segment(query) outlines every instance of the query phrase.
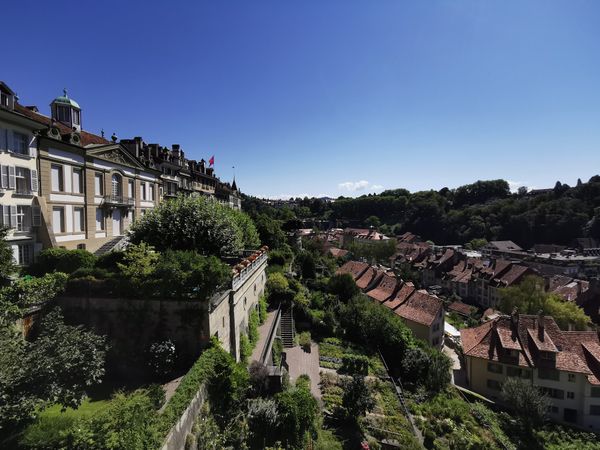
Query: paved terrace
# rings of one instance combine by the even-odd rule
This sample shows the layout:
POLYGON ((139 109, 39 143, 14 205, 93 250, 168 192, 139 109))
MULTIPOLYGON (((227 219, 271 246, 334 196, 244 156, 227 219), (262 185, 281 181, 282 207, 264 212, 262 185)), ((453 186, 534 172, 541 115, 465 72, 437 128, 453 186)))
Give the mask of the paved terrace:
POLYGON ((269 312, 265 321, 258 329, 259 335, 259 339, 251 355, 250 362, 255 361, 259 361, 269 335, 269 332, 272 324, 275 319, 278 310, 274 310, 269 312))

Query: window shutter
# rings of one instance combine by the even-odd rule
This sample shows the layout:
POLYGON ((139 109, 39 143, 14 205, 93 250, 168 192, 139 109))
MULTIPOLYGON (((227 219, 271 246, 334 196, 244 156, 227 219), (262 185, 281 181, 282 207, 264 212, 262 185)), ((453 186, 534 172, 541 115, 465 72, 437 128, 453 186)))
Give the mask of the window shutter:
POLYGON ((3 212, 4 206, 2 205, 0 205, 0 227, 3 226, 4 226, 4 217, 3 212))
MULTIPOLYGON (((6 188, 8 183, 8 181, 7 177, 4 176, 4 171, 6 167, 7 166, 0 165, 0 188, 6 188)), ((1 129, 0 131, 1 133, 1 129)), ((1 135, 0 137, 1 139, 1 135)))
POLYGON ((38 206, 33 206, 32 209, 32 225, 33 227, 37 227, 41 226, 41 208, 38 206))
POLYGON ((33 135, 29 141, 29 154, 31 157, 35 157, 36 155, 36 137, 34 136, 33 135))
POLYGON ((10 210, 9 206, 5 205, 2 209, 3 209, 2 213, 3 217, 3 225, 6 227, 10 227, 10 210))
POLYGON ((16 182, 15 177, 15 167, 13 166, 9 166, 8 169, 9 175, 8 185, 9 189, 15 189, 16 182))
POLYGON ((35 195, 36 194, 38 193, 38 183, 37 170, 32 170, 30 171, 31 183, 31 189, 35 195))
POLYGON ((16 228, 17 220, 17 206, 15 205, 11 205, 10 208, 10 220, 11 226, 12 228, 16 228))
POLYGON ((3 128, 0 128, 0 150, 6 150, 6 132, 7 130, 3 128))

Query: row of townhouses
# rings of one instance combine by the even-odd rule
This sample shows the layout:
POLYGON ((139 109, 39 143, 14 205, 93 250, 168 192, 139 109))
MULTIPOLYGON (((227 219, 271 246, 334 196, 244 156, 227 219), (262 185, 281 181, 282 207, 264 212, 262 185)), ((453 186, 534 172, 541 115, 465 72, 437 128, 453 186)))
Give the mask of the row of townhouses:
POLYGON ((443 348, 443 342, 445 317, 442 299, 429 293, 425 290, 416 289, 413 283, 407 282, 397 279, 393 272, 372 266, 364 262, 348 261, 337 270, 336 274, 350 274, 360 289, 372 300, 388 308, 403 319, 404 323, 412 330, 416 338, 424 341, 436 348, 443 348))
POLYGON ((103 252, 118 246, 131 223, 164 200, 179 195, 211 197, 233 208, 241 209, 241 195, 234 179, 232 184, 222 182, 216 177, 213 167, 205 162, 188 159, 178 144, 168 149, 157 144, 146 144, 141 137, 119 140, 114 134, 110 139, 85 131, 82 126, 82 110, 79 104, 65 93, 50 102, 50 115, 43 115, 36 106, 23 106, 11 88, 0 81, 0 225, 10 228, 7 239, 12 247, 16 262, 20 265, 30 265, 41 248, 58 247, 86 249, 93 252, 103 252))

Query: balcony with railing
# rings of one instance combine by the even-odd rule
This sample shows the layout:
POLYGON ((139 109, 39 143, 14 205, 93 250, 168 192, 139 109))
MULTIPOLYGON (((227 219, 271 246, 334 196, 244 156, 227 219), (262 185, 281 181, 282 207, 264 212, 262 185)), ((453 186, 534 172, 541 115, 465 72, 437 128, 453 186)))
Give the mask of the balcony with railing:
POLYGON ((118 195, 105 195, 103 199, 103 204, 107 206, 122 207, 133 207, 135 204, 135 198, 118 195))

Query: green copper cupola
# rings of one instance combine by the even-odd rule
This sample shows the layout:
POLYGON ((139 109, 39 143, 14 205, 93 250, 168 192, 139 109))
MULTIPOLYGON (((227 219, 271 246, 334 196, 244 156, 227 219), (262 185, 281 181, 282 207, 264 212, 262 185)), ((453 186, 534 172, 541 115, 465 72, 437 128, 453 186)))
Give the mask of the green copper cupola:
POLYGON ((72 99, 68 97, 67 90, 63 89, 63 95, 54 99, 50 105, 51 107, 52 118, 68 127, 77 131, 81 131, 81 109, 78 103, 72 99))

